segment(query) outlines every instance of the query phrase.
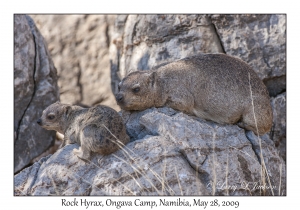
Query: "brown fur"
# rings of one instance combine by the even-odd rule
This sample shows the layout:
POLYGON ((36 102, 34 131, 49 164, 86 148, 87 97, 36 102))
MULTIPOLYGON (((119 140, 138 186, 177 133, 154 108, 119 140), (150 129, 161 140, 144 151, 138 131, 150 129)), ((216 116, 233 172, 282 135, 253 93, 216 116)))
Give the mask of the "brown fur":
POLYGON ((57 102, 44 109, 42 116, 37 123, 47 130, 55 130, 63 134, 64 134, 64 140, 62 146, 72 143, 78 143, 81 147, 73 151, 75 155, 84 160, 90 160, 92 151, 104 155, 111 154, 120 148, 122 144, 128 143, 129 139, 122 119, 116 111, 108 107, 100 105, 90 108, 83 108, 79 106, 72 106, 68 104, 64 104, 57 102), (116 143, 118 139, 121 142, 116 143))
POLYGON ((167 106, 204 119, 214 121, 222 124, 225 123, 233 124, 238 123, 239 127, 254 131, 257 135, 261 135, 269 131, 272 125, 272 112, 269 95, 265 86, 248 64, 234 57, 223 54, 202 54, 190 57, 166 64, 154 70, 148 71, 138 71, 131 73, 122 80, 119 85, 119 92, 116 96, 117 101, 123 110, 143 110, 152 107, 156 107, 167 106), (252 98, 253 100, 254 108, 258 131, 257 133, 256 125, 253 113, 252 98))

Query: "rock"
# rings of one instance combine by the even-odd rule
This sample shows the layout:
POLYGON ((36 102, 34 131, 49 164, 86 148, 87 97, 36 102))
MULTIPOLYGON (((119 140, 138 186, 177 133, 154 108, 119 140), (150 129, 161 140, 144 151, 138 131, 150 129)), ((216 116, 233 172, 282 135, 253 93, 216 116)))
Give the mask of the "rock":
POLYGON ((96 155, 92 159, 92 163, 88 164, 83 161, 78 161, 77 157, 73 155, 72 150, 80 146, 76 144, 68 145, 60 149, 53 155, 43 159, 14 176, 15 190, 15 195, 264 195, 286 195, 286 187, 285 162, 278 156, 273 143, 264 136, 263 153, 269 179, 261 178, 261 165, 258 157, 255 137, 251 136, 251 133, 246 136, 244 130, 235 125, 221 125, 184 114, 168 108, 163 108, 153 108, 139 112, 122 112, 123 116, 132 141, 124 149, 107 156, 96 155), (274 189, 259 190, 259 186, 267 187, 270 182, 274 189), (268 181, 260 183, 261 180, 268 181))
POLYGON ((114 39, 119 51, 114 51, 120 53, 119 60, 119 70, 121 78, 122 78, 131 71, 142 70, 148 70, 157 65, 199 53, 199 52, 210 53, 222 52, 221 45, 214 27, 210 20, 210 17, 206 15, 130 15, 126 18, 116 18, 116 25, 118 25, 117 36, 114 39))
POLYGON ((255 14, 248 15, 211 15, 212 22, 215 26, 224 50, 226 54, 232 55, 240 58, 250 65, 257 73, 260 78, 264 80, 270 92, 274 90, 277 94, 285 90, 286 61, 286 15, 281 15, 277 14, 273 15, 270 14, 266 15, 253 15, 255 14), (284 83, 278 83, 276 88, 280 90, 273 89, 269 80, 278 80, 278 77, 283 77, 284 83))
POLYGON ((253 146, 253 148, 261 165, 261 170, 264 174, 263 178, 261 182, 266 184, 262 184, 265 186, 269 185, 272 191, 272 195, 286 195, 285 188, 285 183, 283 186, 281 181, 286 179, 286 169, 284 160, 280 156, 275 146, 273 141, 266 135, 262 136, 261 138, 257 138, 252 131, 247 131, 246 134, 247 138, 249 139, 253 146))
POLYGON ((286 92, 286 75, 282 75, 284 76, 270 78, 266 79, 263 80, 263 81, 267 88, 270 96, 273 97, 275 97, 280 94, 284 92, 286 92))
POLYGON ((14 134, 14 173, 20 170, 30 163, 31 160, 39 155, 49 148, 54 142, 55 132, 45 130, 35 123, 40 116, 43 110, 50 104, 58 100, 59 96, 57 84, 57 77, 55 68, 49 54, 43 38, 35 26, 33 21, 29 16, 23 15, 14 15, 14 56, 15 60, 14 71, 14 134))
POLYGON ((279 154, 285 161, 286 159, 286 94, 285 92, 271 99, 271 103, 273 110, 273 125, 272 129, 270 133, 270 138, 274 141, 275 145, 279 152, 279 154))
POLYGON ((109 55, 109 47, 112 42, 110 38, 114 25, 115 15, 31 15, 43 35, 49 44, 49 50, 52 58, 57 68, 58 74, 58 84, 60 91, 60 102, 65 103, 92 106, 100 103, 111 107, 119 111, 119 109, 111 90, 110 60, 109 55))
POLYGON ((14 183, 16 187, 15 188, 15 195, 29 195, 29 188, 30 190, 35 182, 35 177, 39 170, 41 166, 51 155, 46 156, 48 157, 42 157, 39 161, 35 162, 32 166, 26 168, 19 173, 18 174, 19 179, 15 179, 15 183, 14 183))

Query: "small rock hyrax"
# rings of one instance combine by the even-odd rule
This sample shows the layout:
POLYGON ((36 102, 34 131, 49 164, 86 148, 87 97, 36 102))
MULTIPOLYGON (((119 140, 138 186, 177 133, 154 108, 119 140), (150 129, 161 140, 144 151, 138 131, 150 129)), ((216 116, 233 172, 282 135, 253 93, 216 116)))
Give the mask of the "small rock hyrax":
POLYGON ((68 104, 64 104, 57 102, 52 104, 44 110, 41 118, 37 122, 40 126, 48 130, 54 130, 64 134, 64 139, 62 145, 77 143, 81 146, 78 150, 74 148, 73 153, 83 160, 91 160, 91 152, 99 153, 103 155, 111 154, 129 142, 129 138, 126 132, 125 126, 121 117, 116 111, 109 107, 100 105, 90 108, 83 108, 79 106, 73 106, 68 104))
POLYGON ((251 67, 241 60, 234 57, 223 54, 200 54, 200 55, 189 57, 163 65, 154 70, 133 72, 126 76, 119 84, 119 93, 116 94, 116 99, 120 107, 125 110, 143 110, 152 107, 156 107, 167 106, 180 111, 222 124, 226 123, 231 124, 237 123, 239 126, 247 130, 252 130, 256 135, 260 135, 264 134, 270 130, 272 125, 272 110, 269 95, 265 86, 251 67))

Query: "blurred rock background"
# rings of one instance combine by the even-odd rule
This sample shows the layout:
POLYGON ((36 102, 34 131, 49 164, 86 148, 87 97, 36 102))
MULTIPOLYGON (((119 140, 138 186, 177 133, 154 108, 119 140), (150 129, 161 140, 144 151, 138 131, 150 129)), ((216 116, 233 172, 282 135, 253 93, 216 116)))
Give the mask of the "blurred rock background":
POLYGON ((115 16, 105 15, 31 15, 48 44, 48 48, 57 70, 58 76, 58 85, 60 92, 60 102, 90 106, 101 103, 119 110, 111 90, 110 62, 109 51, 111 43, 111 37, 113 33, 115 16))

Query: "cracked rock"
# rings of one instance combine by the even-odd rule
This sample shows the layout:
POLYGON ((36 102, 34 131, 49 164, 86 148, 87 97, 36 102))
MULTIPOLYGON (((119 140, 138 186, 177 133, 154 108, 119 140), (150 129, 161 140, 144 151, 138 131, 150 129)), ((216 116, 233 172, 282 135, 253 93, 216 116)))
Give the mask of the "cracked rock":
POLYGON ((272 14, 265 15, 245 14, 243 15, 211 15, 212 22, 215 26, 225 50, 226 54, 238 57, 250 65, 256 72, 261 79, 267 79, 275 77, 280 77, 286 74, 286 15, 272 14))
POLYGON ((42 111, 50 104, 58 100, 59 96, 57 84, 57 79, 56 70, 50 57, 45 43, 43 38, 35 26, 33 21, 28 15, 14 15, 14 56, 15 60, 14 67, 14 130, 15 134, 14 145, 14 173, 20 170, 30 163, 31 160, 39 155, 51 146, 54 142, 55 136, 55 132, 42 129, 36 122, 41 115, 42 111))

